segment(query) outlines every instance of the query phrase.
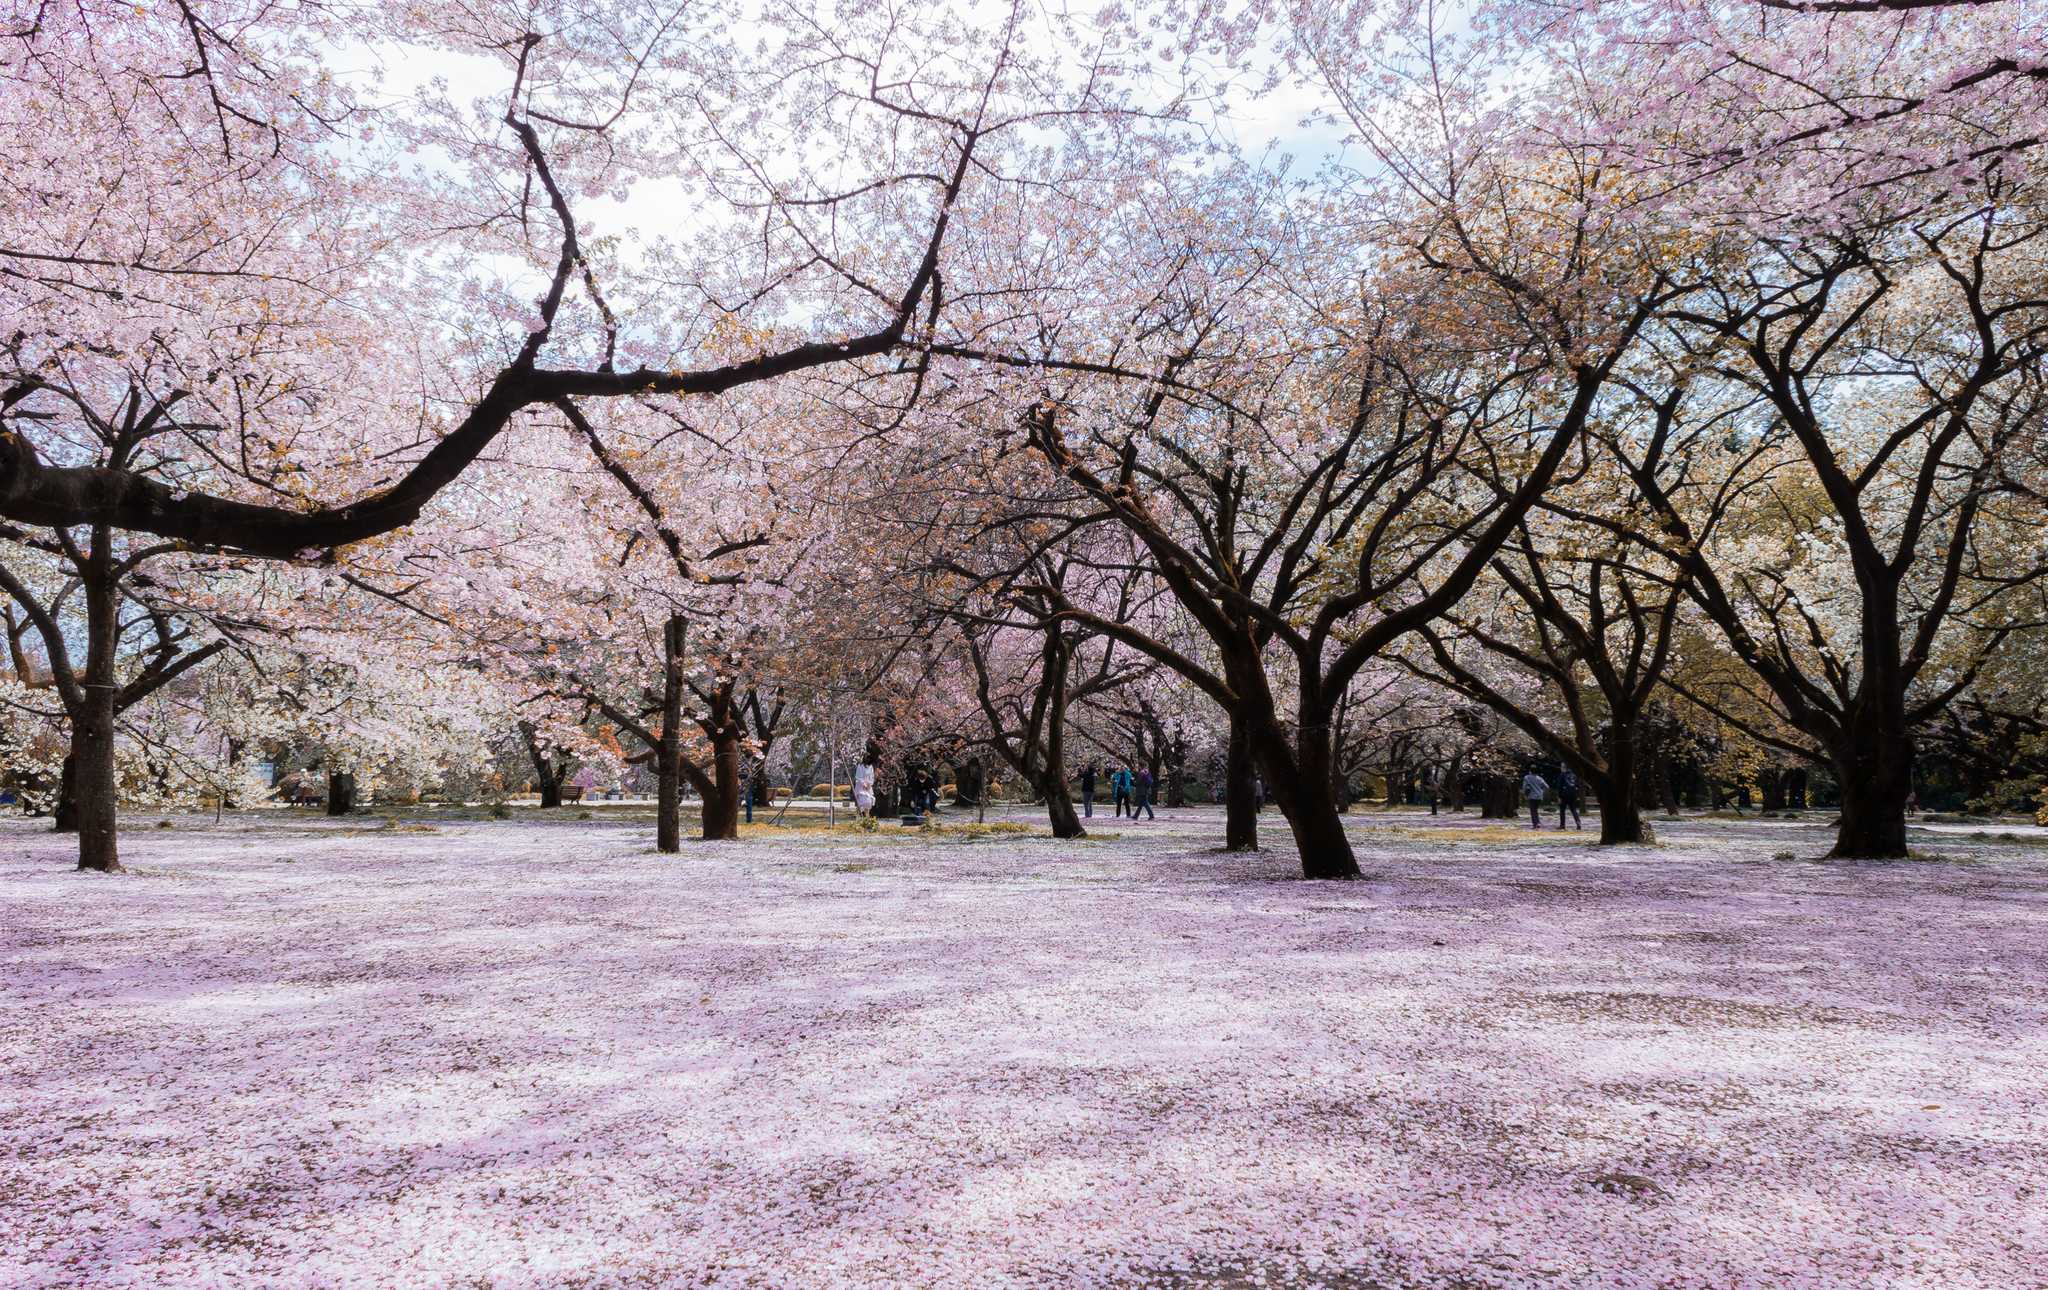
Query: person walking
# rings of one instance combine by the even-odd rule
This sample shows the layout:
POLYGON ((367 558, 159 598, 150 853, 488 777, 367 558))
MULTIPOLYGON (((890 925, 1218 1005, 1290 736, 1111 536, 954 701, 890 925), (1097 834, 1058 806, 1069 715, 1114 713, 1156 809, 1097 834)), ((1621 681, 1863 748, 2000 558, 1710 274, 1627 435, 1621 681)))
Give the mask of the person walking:
POLYGON ((1583 831, 1580 809, 1581 787, 1574 773, 1568 766, 1560 770, 1557 786, 1559 817, 1558 829, 1563 831, 1566 812, 1570 812, 1575 829, 1583 831))
POLYGON ((1139 768, 1135 774, 1134 801, 1130 817, 1135 820, 1141 808, 1149 819, 1157 819, 1152 807, 1152 800, 1155 784, 1153 777, 1149 769, 1139 768))
POLYGON ((1522 789, 1529 806, 1532 830, 1540 828, 1542 804, 1549 791, 1549 783, 1532 767, 1521 780, 1522 789))
POLYGON ((1120 818, 1125 814, 1129 806, 1133 780, 1128 768, 1120 767, 1112 773, 1111 784, 1116 816, 1120 818))
POLYGON ((1084 818, 1092 818, 1092 804, 1096 786, 1097 766, 1091 762, 1082 769, 1077 778, 1082 800, 1084 818))
POLYGON ((858 814, 864 816, 873 815, 876 803, 876 769, 873 764, 864 762, 854 768, 852 780, 852 796, 858 814))

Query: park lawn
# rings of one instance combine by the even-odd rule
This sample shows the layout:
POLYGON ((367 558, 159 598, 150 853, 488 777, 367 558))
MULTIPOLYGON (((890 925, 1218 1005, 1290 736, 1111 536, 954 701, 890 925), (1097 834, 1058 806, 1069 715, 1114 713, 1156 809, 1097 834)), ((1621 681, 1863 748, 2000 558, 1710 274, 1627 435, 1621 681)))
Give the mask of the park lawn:
POLYGON ((2048 847, 2023 835, 1915 834, 1931 859, 1885 864, 1820 864, 1826 831, 1812 822, 1661 823, 1663 846, 1600 853, 1584 834, 1507 837, 1469 817, 1361 816, 1354 821, 1366 882, 1305 884, 1270 812, 1264 855, 1219 855, 1220 813, 1203 807, 1148 822, 1093 821, 1117 836, 1066 844, 1035 834, 775 829, 657 857, 644 823, 520 817, 389 828, 260 815, 138 824, 122 843, 128 877, 71 873, 65 843, 28 821, 0 824, 0 1286, 394 1285, 1700 1287, 2041 1285, 2048 1254, 2048 847))

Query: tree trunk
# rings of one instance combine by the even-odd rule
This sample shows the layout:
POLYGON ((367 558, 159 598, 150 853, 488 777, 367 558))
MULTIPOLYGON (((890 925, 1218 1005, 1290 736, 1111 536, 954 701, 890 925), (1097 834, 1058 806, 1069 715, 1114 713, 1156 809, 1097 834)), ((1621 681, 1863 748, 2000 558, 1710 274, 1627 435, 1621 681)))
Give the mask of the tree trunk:
POLYGON ((224 810, 239 809, 239 802, 232 789, 237 780, 246 750, 245 741, 229 738, 226 747, 227 754, 223 783, 219 786, 221 797, 221 805, 224 810))
POLYGON ((1063 779, 1049 774, 1040 777, 1036 784, 1044 799, 1053 835, 1061 839, 1075 839, 1087 836, 1063 779))
POLYGON ((1301 792, 1278 795, 1279 803, 1288 822, 1301 856, 1303 876, 1310 879, 1356 879, 1360 873, 1333 793, 1328 790, 1327 781, 1318 778, 1301 792))
POLYGON ((541 808, 559 808, 562 803, 562 789, 571 765, 569 758, 544 751, 538 740, 536 726, 531 721, 521 721, 518 728, 523 744, 535 773, 535 781, 541 808))
POLYGON ((1759 784, 1761 796, 1761 809, 1766 812, 1776 812, 1784 809, 1784 779, 1783 772, 1776 768, 1766 768, 1759 773, 1759 784))
POLYGON ((1517 787, 1514 780, 1504 776, 1487 773, 1481 779, 1482 819, 1518 819, 1520 814, 1517 808, 1517 787))
POLYGON ((114 748, 115 714, 115 690, 110 680, 103 683, 87 683, 83 708, 73 716, 73 743, 76 766, 73 789, 79 844, 78 867, 82 870, 121 872, 117 844, 117 790, 114 748))
POLYGON ((1902 858, 1907 856, 1905 806, 1910 792, 1911 746, 1901 729, 1895 738, 1863 734, 1853 726, 1850 737, 1834 758, 1841 796, 1841 817, 1831 858, 1902 858))
POLYGON ((325 814, 331 817, 345 816, 355 811, 357 794, 355 778, 352 774, 343 772, 329 772, 325 814))
POLYGON ((665 749, 655 757, 657 776, 657 852, 674 854, 680 851, 680 783, 679 756, 665 749))
POLYGON ((1703 767, 1695 764, 1687 767, 1685 788, 1681 796, 1683 803, 1696 809, 1706 809, 1716 805, 1716 799, 1712 791, 1712 786, 1703 767))
POLYGON ((702 804, 701 838, 708 841, 737 840, 739 836, 739 816, 741 804, 742 759, 741 738, 737 728, 727 725, 720 728, 714 740, 712 772, 709 787, 702 804))
POLYGON ((76 833, 79 827, 76 790, 77 758, 75 752, 68 752, 61 767, 58 792, 53 811, 53 831, 63 833, 76 833))
POLYGON ((1313 698, 1305 696, 1296 739, 1290 744, 1287 731, 1269 715, 1254 715, 1247 720, 1253 750, 1295 839, 1301 858, 1303 877, 1310 879, 1352 879, 1360 876, 1333 787, 1328 711, 1315 706, 1313 698))
POLYGON ((1600 845, 1644 844, 1654 842, 1654 832, 1642 813, 1639 796, 1640 781, 1635 730, 1618 723, 1606 757, 1607 773, 1597 784, 1600 798, 1600 845))
POLYGON ((1654 843, 1654 830, 1642 813, 1637 788, 1632 780, 1610 777, 1599 785, 1600 830, 1598 844, 1604 846, 1654 843))
POLYGON ((984 805, 986 774, 984 764, 977 756, 955 767, 955 792, 953 805, 965 807, 970 806, 979 807, 984 805))
POLYGON ((1065 723, 1068 701, 1068 670, 1072 656, 1070 643, 1057 634, 1049 634, 1042 674, 1050 692, 1045 725, 1043 763, 1034 782, 1045 801, 1052 830, 1056 838, 1071 839, 1087 836, 1074 807, 1068 788, 1065 766, 1065 723))
POLYGON ((1231 719, 1225 775, 1226 831, 1225 846, 1229 851, 1255 851, 1259 849, 1255 767, 1244 722, 1234 715, 1231 719))
POLYGON ((680 852, 680 782, 682 699, 683 688, 682 665, 685 643, 686 622, 681 615, 672 615, 664 626, 664 674, 662 724, 656 758, 658 777, 657 804, 657 851, 670 854, 680 852))

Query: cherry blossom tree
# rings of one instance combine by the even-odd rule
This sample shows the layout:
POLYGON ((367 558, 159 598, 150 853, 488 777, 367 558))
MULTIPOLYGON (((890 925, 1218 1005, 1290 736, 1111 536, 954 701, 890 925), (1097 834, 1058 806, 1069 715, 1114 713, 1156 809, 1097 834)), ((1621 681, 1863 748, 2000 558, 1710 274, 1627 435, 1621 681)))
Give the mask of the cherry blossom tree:
POLYGON ((1721 542, 1712 543, 1653 471, 1637 469, 1634 482, 1657 516, 1639 535, 1687 572, 1687 594, 1767 690, 1783 716, 1832 767, 1844 797, 1837 855, 1904 855, 1904 806, 1911 793, 1913 732, 1957 697, 2022 624, 2043 566, 2009 536, 2038 525, 2040 372, 2048 315, 2035 245, 2045 229, 2022 214, 2031 203, 2001 180, 1971 201, 1825 238, 1763 242, 1670 311, 1673 341, 1752 401, 1752 421, 1738 433, 1802 469, 1776 472, 1741 525, 1720 524, 1721 542))
POLYGON ((1631 529, 1651 522, 1623 479, 1602 463, 1560 480, 1545 499, 1546 512, 1526 520, 1474 590, 1439 623, 1420 628, 1417 670, 1494 711, 1569 767, 1599 800, 1601 844, 1638 843, 1653 840, 1638 801, 1648 713, 1659 697, 1682 622, 1684 576, 1626 537, 1557 520, 1557 512, 1599 513, 1618 530, 1631 529), (1504 670, 1474 656, 1472 646, 1509 666, 1504 670))
POLYGON ((1081 703, 1102 703, 1145 673, 1148 665, 1114 639, 1069 623, 1055 608, 1077 602, 1101 603, 1100 613, 1117 622, 1133 619, 1132 584, 1116 578, 1102 587, 1102 576, 1065 551, 1038 549, 1008 571, 992 587, 994 603, 978 612, 970 605, 953 611, 962 624, 960 635, 973 671, 974 695, 987 723, 983 738, 1045 802, 1054 837, 1081 838, 1086 832, 1072 801, 1068 749, 1070 716, 1081 703))
POLYGON ((35 142, 10 185, 36 195, 0 233, 8 312, 30 321, 8 341, 0 448, 0 517, 59 528, 91 523, 277 558, 309 558, 404 526, 503 435, 568 399, 715 396, 766 380, 914 354, 938 324, 946 233, 969 177, 999 187, 1020 135, 1082 124, 1117 109, 1110 52, 1072 76, 1030 51, 1023 6, 990 27, 946 16, 784 14, 758 48, 741 48, 715 14, 685 21, 658 4, 567 5, 539 19, 521 5, 257 9, 194 1, 143 7, 65 0, 9 31, 7 136, 35 142), (59 398, 79 365, 116 370, 150 349, 172 360, 148 400, 191 405, 158 452, 164 469, 79 460, 36 434, 35 406, 59 398), (405 42, 490 58, 502 71, 494 103, 369 110, 366 95, 324 73, 323 56, 345 40, 405 42), (715 242, 650 247, 639 279, 613 245, 588 242, 575 202, 653 179, 679 179, 705 203, 701 226, 715 242), (274 334, 255 360, 214 356, 207 345, 239 321, 274 334), (444 175, 408 185, 387 150, 407 145, 439 154, 444 175), (508 282, 449 279, 442 254, 517 265, 508 282), (787 147, 797 136, 834 141, 827 158, 787 147), (430 350, 407 354, 402 337, 423 337, 430 350))
POLYGON ((1319 268, 1256 242, 1202 263, 1166 256, 1172 276, 1153 293, 1165 315, 1150 326, 1176 341, 1151 390, 1123 408, 1088 407, 1067 391, 1041 401, 1024 418, 1030 442, 1049 464, 1145 545, 1160 576, 1215 650, 1213 669, 1133 629, 1063 605, 1072 619, 1123 639, 1194 682, 1245 723, 1251 751, 1293 830, 1309 877, 1356 876, 1334 795, 1330 716, 1355 677, 1392 644, 1456 605, 1540 497, 1583 430, 1615 365, 1669 286, 1661 270, 1631 245, 1601 246, 1578 214, 1505 169, 1472 189, 1516 210, 1515 224, 1494 223, 1489 205, 1421 207, 1422 250, 1403 247, 1399 221, 1380 230, 1393 241, 1356 251, 1400 268, 1325 276, 1327 293, 1306 313, 1290 312, 1319 268), (1247 284, 1282 279, 1287 284, 1249 309, 1247 284), (1580 252, 1560 262, 1549 256, 1554 237, 1575 240, 1580 252), (1268 648, 1285 651, 1286 673, 1267 664, 1268 648), (1502 308, 1516 321, 1504 330, 1493 321, 1502 308))
POLYGON ((1831 229, 1858 222, 1872 194, 1922 203, 2033 169, 2048 126, 2048 39, 2023 3, 1971 0, 1511 0, 1493 9, 1504 22, 1480 28, 1487 37, 1511 32, 1550 74, 1531 76, 1527 99, 1539 113, 1544 90, 1559 80, 1584 88, 1581 98, 1601 104, 1597 115, 1553 122, 1568 137, 1594 139, 1636 185, 1638 210, 1646 216, 1781 235, 1794 228, 1831 229))
MULTIPOLYGON (((682 16, 656 4, 563 5, 537 15, 521 4, 251 7, 215 0, 144 6, 59 0, 0 30, 0 126, 12 141, 6 183, 25 198, 0 215, 0 308, 18 322, 0 342, 0 518, 56 533, 141 534, 198 549, 319 562, 415 522, 509 433, 549 421, 573 400, 709 398, 839 365, 856 369, 872 400, 910 402, 922 387, 917 356, 942 326, 941 270, 954 211, 970 183, 1003 188, 1033 132, 1080 132, 1119 113, 1110 30, 1096 35, 1096 63, 1075 73, 1035 52, 1024 7, 990 27, 953 16, 783 14, 756 47, 741 48, 718 13, 682 16), (394 101, 328 68, 340 48, 454 52, 496 68, 494 91, 469 104, 436 89, 394 101), (648 182, 678 182, 697 208, 696 235, 651 243, 600 236, 575 211, 648 182)), ((109 780, 95 769, 86 790, 101 798, 109 780)), ((78 723, 97 741, 104 713, 78 723)))
POLYGON ((117 841, 119 726, 131 709, 232 646, 237 635, 263 628, 249 586, 226 591, 222 584, 246 580, 232 564, 181 557, 175 543, 129 541, 103 524, 76 533, 61 528, 40 533, 11 527, 0 530, 0 587, 11 603, 12 649, 21 651, 22 628, 32 625, 41 649, 43 667, 69 742, 55 804, 56 828, 79 833, 79 868, 110 872, 120 870, 117 841))

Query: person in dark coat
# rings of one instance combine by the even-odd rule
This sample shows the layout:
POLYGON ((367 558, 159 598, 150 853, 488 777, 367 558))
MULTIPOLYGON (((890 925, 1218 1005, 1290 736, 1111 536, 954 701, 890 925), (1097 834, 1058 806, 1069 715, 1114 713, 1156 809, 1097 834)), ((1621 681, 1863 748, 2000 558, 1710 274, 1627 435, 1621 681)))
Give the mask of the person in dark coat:
POLYGON ((912 812, 925 815, 937 807, 936 781, 928 770, 920 764, 909 772, 906 785, 912 812))
POLYGON ((1559 812, 1559 830, 1563 830, 1566 813, 1570 813, 1576 830, 1583 828, 1580 812, 1581 786, 1574 773, 1568 766, 1560 770, 1556 786, 1559 812))
POLYGON ((1153 778, 1149 769, 1141 768, 1136 771, 1133 804, 1130 817, 1135 820, 1139 810, 1143 809, 1147 818, 1157 819, 1152 807, 1152 798, 1155 786, 1153 778))
POLYGON ((1084 818, 1092 818, 1092 804, 1096 786, 1097 766, 1091 762, 1082 769, 1077 778, 1082 800, 1084 818))

